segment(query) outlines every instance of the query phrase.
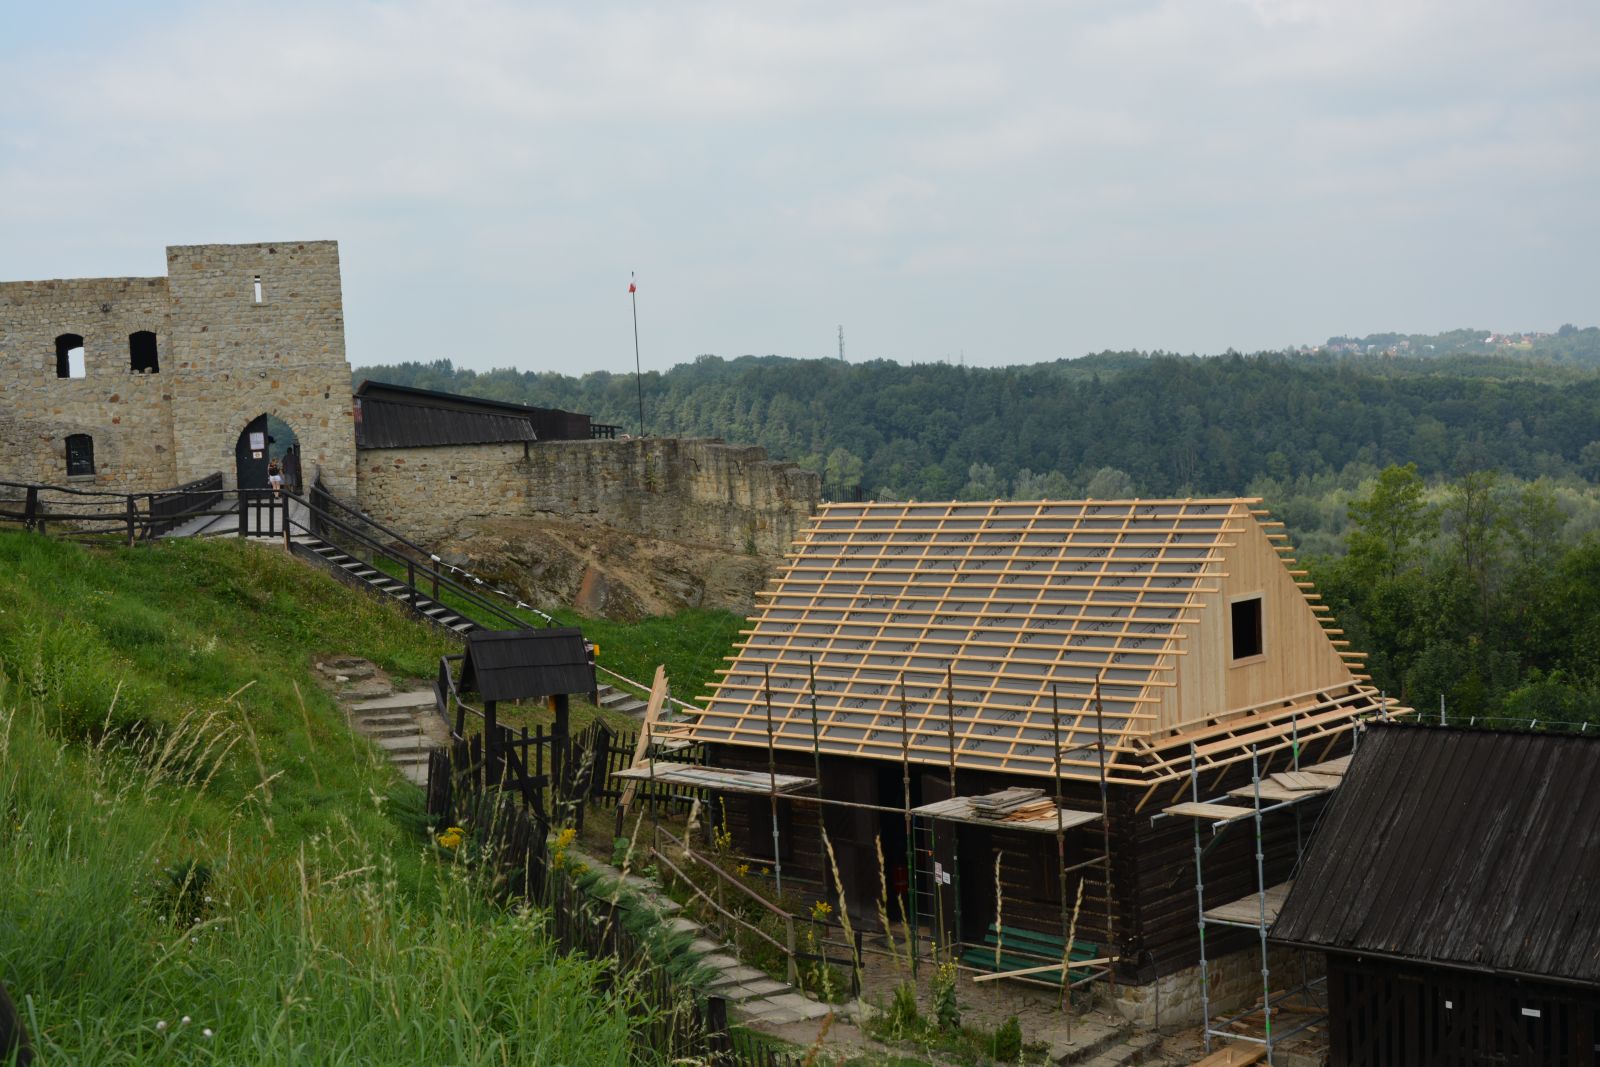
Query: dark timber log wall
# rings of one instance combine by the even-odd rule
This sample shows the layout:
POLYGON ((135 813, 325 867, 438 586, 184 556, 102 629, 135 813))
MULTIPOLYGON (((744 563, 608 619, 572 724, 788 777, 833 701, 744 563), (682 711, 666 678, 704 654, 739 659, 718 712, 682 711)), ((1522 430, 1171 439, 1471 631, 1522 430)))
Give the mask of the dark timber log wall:
MULTIPOLYGON (((1085 882, 1077 939, 1104 945, 1108 926, 1113 927, 1125 977, 1141 983, 1197 965, 1199 956, 1194 860, 1194 821, 1182 817, 1150 821, 1166 805, 1190 798, 1186 777, 1147 796, 1145 787, 1111 786, 1108 792, 1113 905, 1109 916, 1100 865, 1075 870, 1065 878, 1069 913, 1081 877, 1085 882)), ((948 865, 959 832, 959 890, 963 942, 980 943, 995 914, 995 859, 999 852, 1004 923, 1059 936, 1062 932, 1061 888, 1054 834, 940 823, 934 845, 935 856, 948 865)), ((881 835, 891 892, 895 897, 896 867, 906 866, 901 814, 827 805, 826 825, 844 883, 852 920, 861 929, 875 929, 880 875, 875 842, 881 835)), ((785 885, 832 902, 836 901, 817 824, 817 805, 800 796, 778 799, 780 845, 785 885)), ((1215 906, 1255 893, 1257 885, 1253 820, 1232 824, 1214 845, 1210 822, 1200 826, 1205 861, 1207 906, 1215 906)), ((897 808, 903 804, 902 767, 891 761, 824 756, 821 773, 825 798, 897 808)), ((1263 838, 1268 886, 1291 877, 1300 845, 1308 842, 1325 801, 1309 801, 1292 808, 1265 816, 1263 838)), ((767 796, 728 796, 724 802, 734 848, 758 861, 771 861, 771 809, 767 796)), ((1053 790, 1049 779, 957 770, 959 795, 972 796, 1020 785, 1053 790)), ((913 807, 949 796, 947 768, 912 765, 913 807)), ((1102 829, 1098 822, 1065 833, 1067 866, 1102 854, 1102 829)), ((759 748, 720 746, 707 756, 709 764, 766 771, 768 754, 759 748)), ((1251 769, 1248 762, 1201 776, 1202 799, 1251 784, 1251 769)), ((1067 808, 1098 812, 1101 802, 1098 781, 1064 781, 1062 800, 1067 808)), ((1258 943, 1253 931, 1212 928, 1207 949, 1213 957, 1258 943)), ((810 754, 777 751, 777 773, 816 776, 810 754)), ((1348 751, 1343 740, 1302 753, 1302 763, 1320 762, 1348 751)), ((1289 768, 1290 755, 1285 751, 1263 765, 1263 775, 1289 768)), ((954 892, 946 890, 937 905, 947 920, 954 916, 954 892)))

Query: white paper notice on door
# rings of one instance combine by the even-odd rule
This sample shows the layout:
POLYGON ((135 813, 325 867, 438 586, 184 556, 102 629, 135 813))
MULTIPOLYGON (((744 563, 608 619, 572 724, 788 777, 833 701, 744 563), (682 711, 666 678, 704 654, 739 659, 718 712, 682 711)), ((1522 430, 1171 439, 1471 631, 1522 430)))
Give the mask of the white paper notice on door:
POLYGON ((250 435, 249 443, 251 451, 259 451, 266 449, 266 434, 261 432, 252 432, 250 435))

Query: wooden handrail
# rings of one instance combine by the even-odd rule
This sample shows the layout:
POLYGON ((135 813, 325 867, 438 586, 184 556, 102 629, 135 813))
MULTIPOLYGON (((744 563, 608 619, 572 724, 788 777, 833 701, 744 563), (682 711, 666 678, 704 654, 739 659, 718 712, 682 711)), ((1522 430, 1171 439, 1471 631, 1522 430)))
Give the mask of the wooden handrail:
POLYGON ((683 841, 677 838, 664 828, 659 828, 659 832, 686 855, 700 865, 709 869, 720 878, 728 882, 776 916, 789 920, 800 918, 773 903, 716 864, 709 858, 696 853, 683 841))
POLYGON ((709 904, 718 913, 731 920, 783 953, 786 958, 792 958, 790 949, 765 932, 726 910, 696 885, 691 878, 675 865, 663 854, 652 846, 649 850, 650 857, 664 865, 682 880, 695 895, 709 904))

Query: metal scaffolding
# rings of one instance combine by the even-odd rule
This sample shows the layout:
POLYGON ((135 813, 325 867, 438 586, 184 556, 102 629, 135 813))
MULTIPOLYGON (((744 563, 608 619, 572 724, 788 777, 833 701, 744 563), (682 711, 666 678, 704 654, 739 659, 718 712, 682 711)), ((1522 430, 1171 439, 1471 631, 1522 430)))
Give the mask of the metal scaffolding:
MULTIPOLYGON (((1274 991, 1268 936, 1293 880, 1268 885, 1264 826, 1268 817, 1285 811, 1294 814, 1296 835, 1295 867, 1297 871, 1307 843, 1301 817, 1305 803, 1328 796, 1338 787, 1352 757, 1347 756, 1301 767, 1299 738, 1295 738, 1289 771, 1265 774, 1259 751, 1251 747, 1251 784, 1202 800, 1200 782, 1201 764, 1193 744, 1190 748, 1190 800, 1165 807, 1151 822, 1173 817, 1192 819, 1199 948, 1199 965, 1204 1047, 1209 1054, 1216 1038, 1265 1046, 1265 1063, 1272 1065, 1276 1048, 1284 1041, 1326 1020, 1326 1004, 1318 1003, 1293 1024, 1281 1029, 1274 1020, 1288 1002, 1300 996, 1310 1005, 1312 992, 1325 984, 1325 977, 1310 977, 1301 951, 1298 981, 1288 988, 1274 991), (1259 1003, 1227 1016, 1212 1019, 1207 931, 1211 927, 1253 930, 1258 937, 1262 994, 1259 1003), (1204 858, 1234 825, 1245 825, 1253 828, 1256 890, 1245 897, 1207 908, 1204 858), (1253 1025, 1259 1015, 1260 1035, 1240 1031, 1239 1025, 1253 1025), (1210 825, 1209 842, 1201 828, 1210 825)), ((1359 738, 1360 728, 1352 732, 1352 754, 1359 738)))

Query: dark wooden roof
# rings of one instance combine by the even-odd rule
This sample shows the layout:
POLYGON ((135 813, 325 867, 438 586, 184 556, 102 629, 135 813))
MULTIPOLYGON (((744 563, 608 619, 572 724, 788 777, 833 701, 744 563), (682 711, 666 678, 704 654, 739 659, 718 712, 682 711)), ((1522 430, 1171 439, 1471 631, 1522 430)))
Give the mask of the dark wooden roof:
POLYGON ((594 672, 581 630, 576 628, 547 628, 534 630, 475 630, 468 635, 461 681, 461 689, 476 692, 484 701, 498 701, 592 692, 596 688, 594 672))
POLYGON ((355 395, 357 448, 395 448, 589 438, 589 419, 587 415, 396 385, 363 380, 355 395))
POLYGON ((1364 736, 1273 929, 1274 940, 1337 951, 1600 985, 1600 739, 1578 735, 1379 725, 1364 736))

